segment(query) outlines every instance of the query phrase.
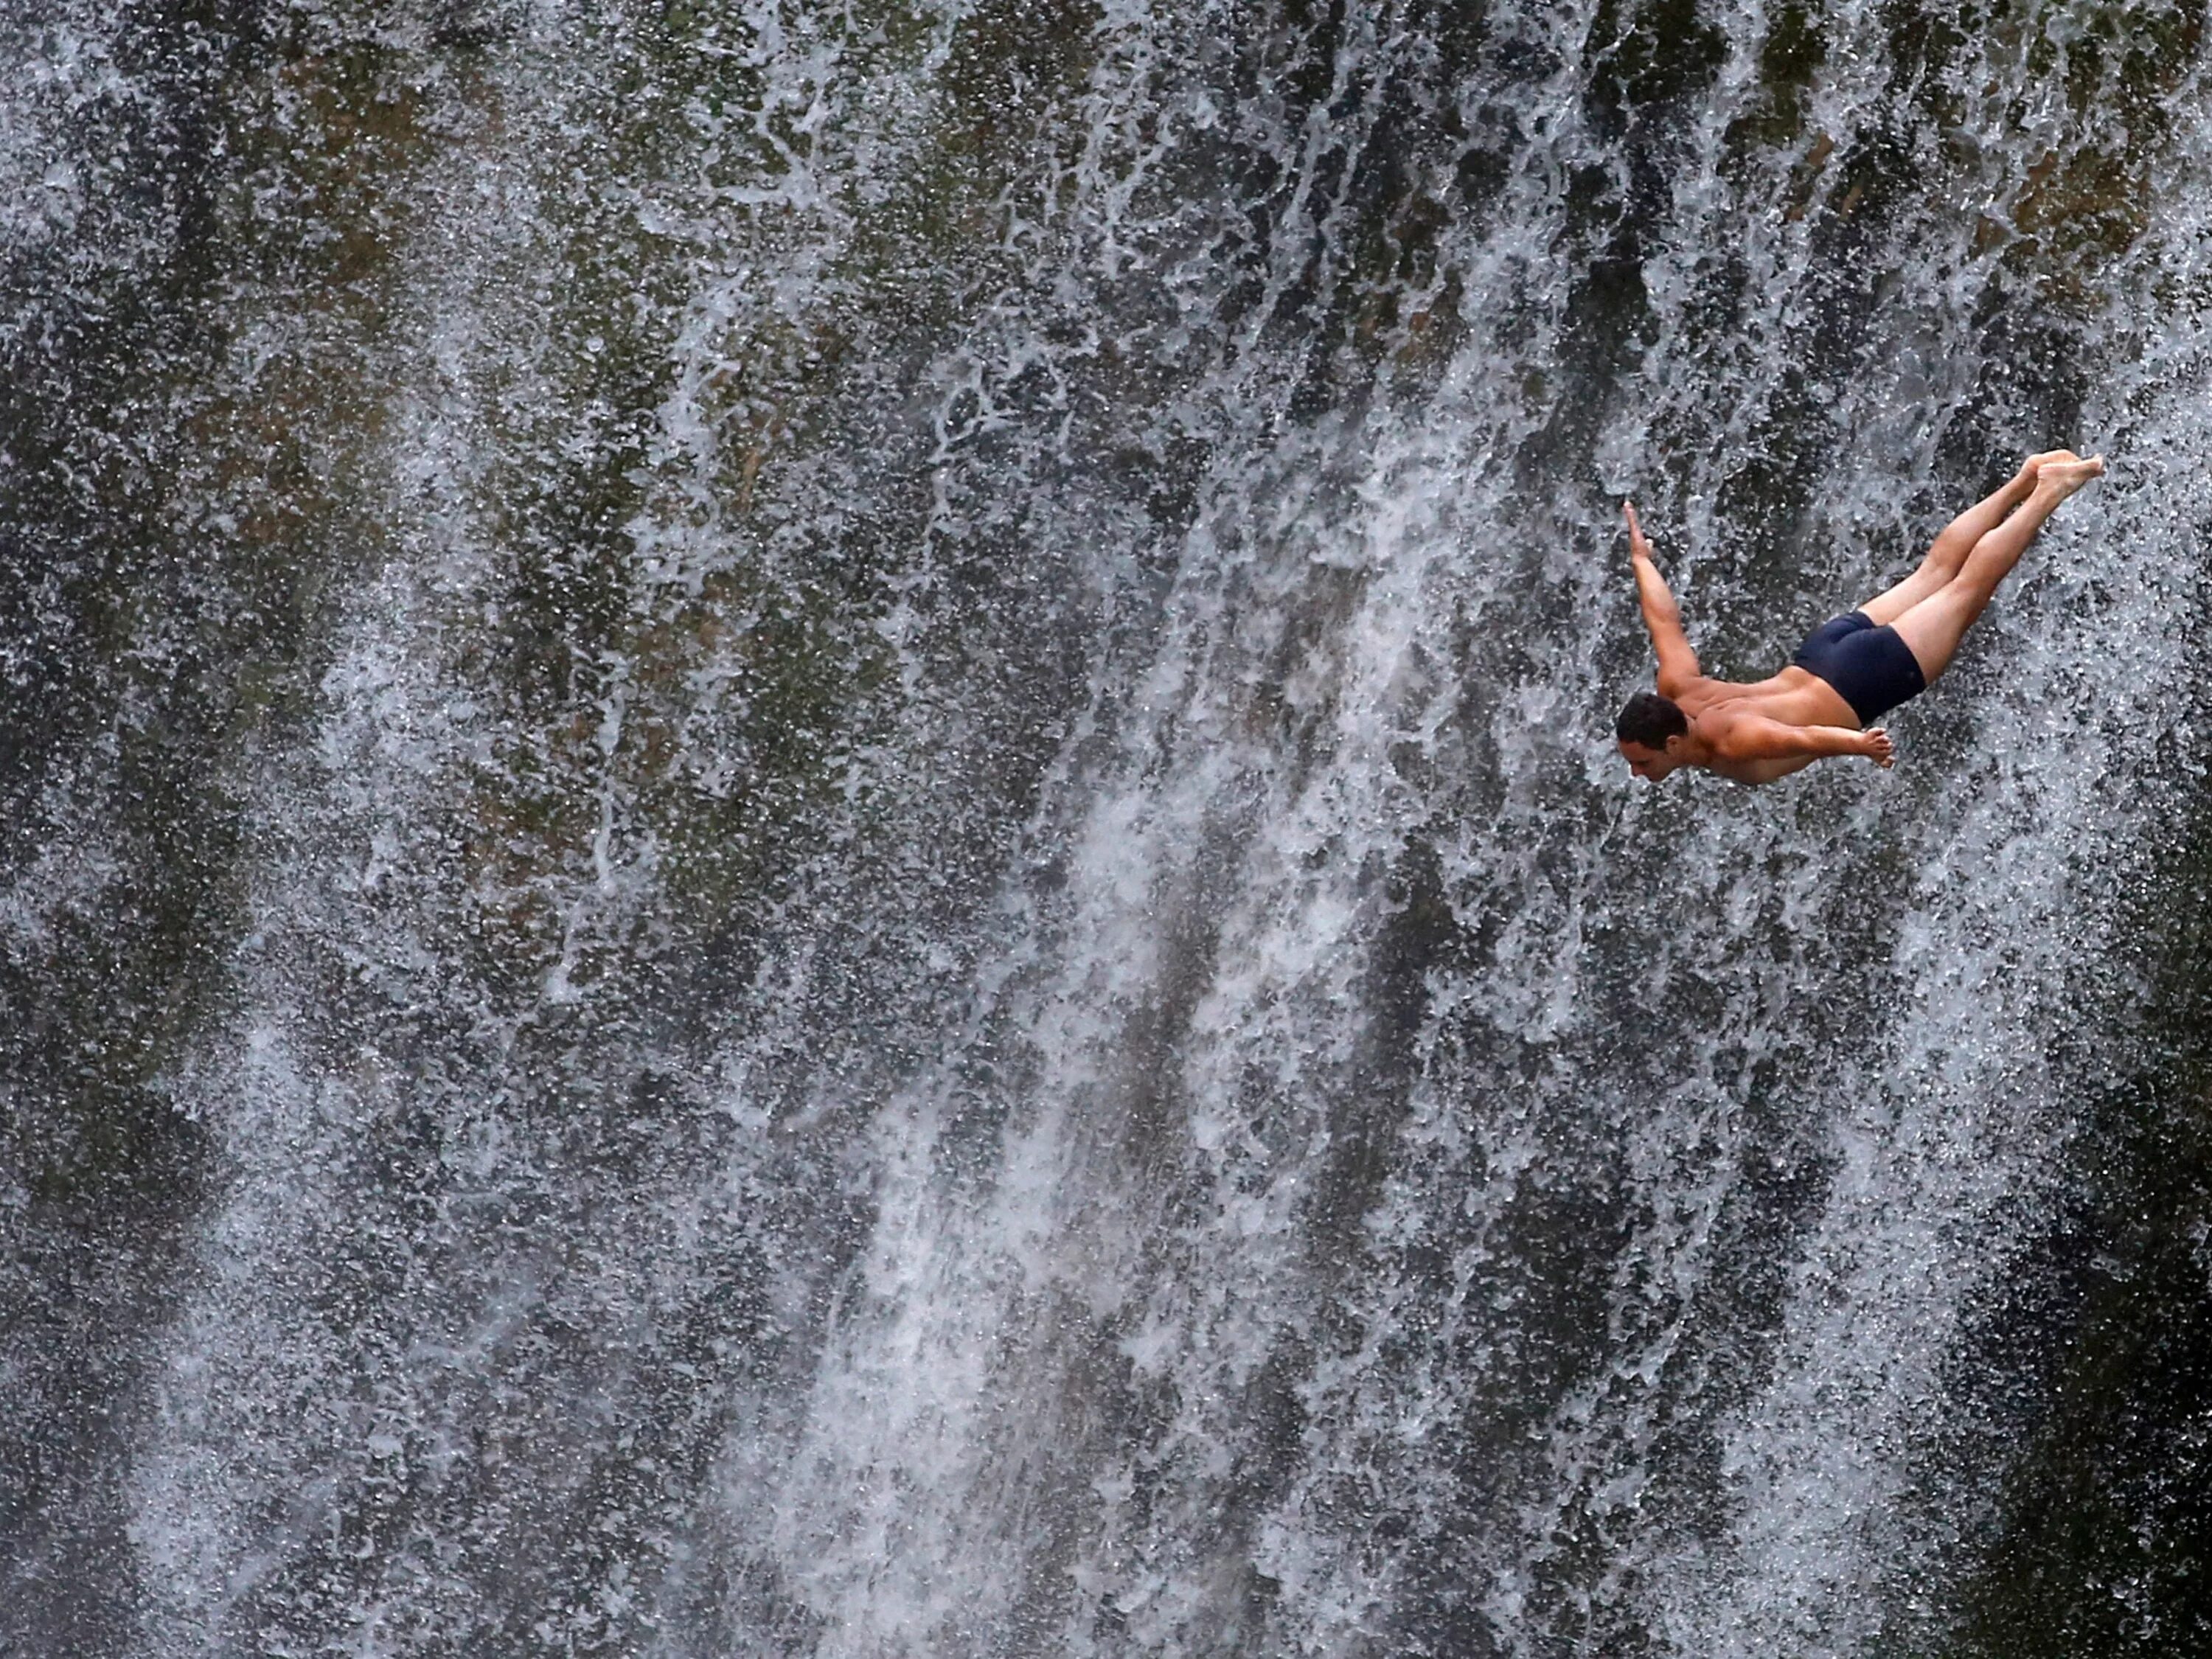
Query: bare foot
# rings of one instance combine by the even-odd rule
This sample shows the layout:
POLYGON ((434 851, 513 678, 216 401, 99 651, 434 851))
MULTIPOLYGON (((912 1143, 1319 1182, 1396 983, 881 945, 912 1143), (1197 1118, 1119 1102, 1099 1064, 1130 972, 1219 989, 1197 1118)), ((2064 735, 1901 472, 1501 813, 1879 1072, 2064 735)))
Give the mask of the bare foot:
POLYGON ((2028 456, 2021 467, 2021 476, 2033 479, 2042 467, 2054 462, 2071 462, 2079 459, 2072 451, 2062 450, 2039 453, 2028 456))
POLYGON ((2087 459, 2048 460, 2038 468, 2038 490, 2055 490, 2057 499, 2063 500, 2106 471, 2106 465, 2101 456, 2094 456, 2087 459))

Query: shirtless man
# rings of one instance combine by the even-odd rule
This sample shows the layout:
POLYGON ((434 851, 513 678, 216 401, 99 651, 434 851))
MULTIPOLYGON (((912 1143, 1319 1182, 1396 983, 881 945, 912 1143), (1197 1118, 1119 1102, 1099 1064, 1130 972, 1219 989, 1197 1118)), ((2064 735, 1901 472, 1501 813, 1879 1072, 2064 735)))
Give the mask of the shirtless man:
POLYGON ((1743 784, 1767 783, 1829 756, 1863 756, 1888 769, 1895 752, 1885 730, 1861 728, 1925 689, 1946 669, 1960 639, 2058 504, 2105 471, 2104 460, 2060 451, 2032 456, 2002 488, 1954 520, 1938 537, 1915 572, 1854 612, 1830 620, 1808 638, 1788 668, 1758 684, 1732 684, 1703 676, 1681 626, 1678 606, 1655 564, 1632 503, 1623 504, 1643 615, 1658 654, 1657 693, 1641 692, 1631 698, 1617 721, 1618 748, 1635 775, 1656 781, 1683 766, 1700 767, 1743 784))

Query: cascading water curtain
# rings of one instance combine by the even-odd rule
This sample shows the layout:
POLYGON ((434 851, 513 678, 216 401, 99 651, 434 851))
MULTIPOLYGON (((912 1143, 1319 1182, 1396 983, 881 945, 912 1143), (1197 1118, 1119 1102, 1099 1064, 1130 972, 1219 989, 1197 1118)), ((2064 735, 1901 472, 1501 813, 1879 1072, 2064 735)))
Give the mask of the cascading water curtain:
POLYGON ((2212 1158, 2201 893, 2208 870, 2201 482, 2212 441, 2212 136, 2201 4, 1377 0, 1375 4, 741 0, 25 0, 0 21, 0 1653, 49 1656, 1467 1656, 1477 1659, 2175 1654, 2209 1646, 2212 1158), (2039 448, 2112 459, 2037 543, 1940 686, 1893 718, 1898 769, 1831 763, 1765 789, 1629 777, 1610 720, 1650 672, 1618 513, 1638 500, 1710 671, 1750 678, 1911 565, 1940 525, 2039 448))

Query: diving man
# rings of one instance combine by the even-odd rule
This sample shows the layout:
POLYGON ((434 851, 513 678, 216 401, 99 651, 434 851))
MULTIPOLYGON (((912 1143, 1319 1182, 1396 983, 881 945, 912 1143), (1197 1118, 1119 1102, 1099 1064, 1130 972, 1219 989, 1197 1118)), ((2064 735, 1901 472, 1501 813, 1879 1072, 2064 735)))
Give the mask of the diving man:
POLYGON ((1804 641, 1788 668, 1756 684, 1735 684, 1704 677, 1681 627, 1679 608, 1655 563, 1632 503, 1623 504, 1642 611, 1657 653, 1657 693, 1640 692, 1630 699, 1616 722, 1617 748, 1637 775, 1656 781, 1684 766, 1700 767, 1744 784, 1766 783, 1829 756, 1863 756, 1886 769, 1894 763, 1893 743, 1882 728, 1859 729, 1924 690, 1943 672, 1960 641, 2057 506, 2105 471, 2103 459, 2057 451, 2031 456, 2003 487, 1952 521, 1911 574, 1857 610, 1824 623, 1804 641))

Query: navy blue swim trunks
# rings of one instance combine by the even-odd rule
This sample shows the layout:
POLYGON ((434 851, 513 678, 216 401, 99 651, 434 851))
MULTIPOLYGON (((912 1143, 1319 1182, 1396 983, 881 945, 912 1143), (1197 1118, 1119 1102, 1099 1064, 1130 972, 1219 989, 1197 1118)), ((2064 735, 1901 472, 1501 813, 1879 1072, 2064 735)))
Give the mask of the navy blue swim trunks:
POLYGON ((1792 660, 1828 683, 1845 699, 1863 726, 1926 689, 1924 676, 1910 647, 1890 625, 1877 626, 1862 612, 1856 611, 1832 619, 1813 632, 1800 647, 1792 660))

